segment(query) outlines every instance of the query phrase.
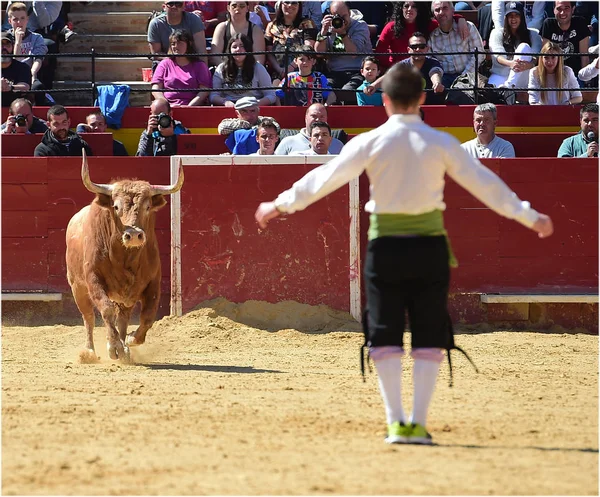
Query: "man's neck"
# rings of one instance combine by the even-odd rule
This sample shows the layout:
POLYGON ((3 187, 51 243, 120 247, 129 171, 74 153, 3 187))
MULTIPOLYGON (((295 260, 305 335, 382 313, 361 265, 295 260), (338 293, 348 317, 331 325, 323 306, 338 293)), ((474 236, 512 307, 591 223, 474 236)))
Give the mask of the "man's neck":
POLYGON ((183 11, 179 14, 172 13, 170 16, 168 12, 167 15, 167 23, 170 25, 177 25, 181 23, 183 18, 183 11))
POLYGON ((411 59, 412 65, 420 69, 421 69, 424 64, 425 60, 425 57, 421 57, 417 58, 415 57, 411 57, 411 59))
POLYGON ((450 21, 450 22, 443 25, 441 23, 439 26, 441 31, 447 34, 453 29, 453 21, 450 21))
POLYGON ((489 145, 490 142, 494 140, 495 136, 495 134, 490 134, 492 135, 481 135, 477 137, 478 142, 483 145, 489 145))
POLYGON ((571 20, 561 22, 560 20, 557 20, 559 28, 564 31, 568 30, 570 28, 571 24, 571 20))
POLYGON ((1 64, 1 68, 4 69, 9 68, 12 63, 12 59, 10 59, 9 62, 2 62, 1 64))

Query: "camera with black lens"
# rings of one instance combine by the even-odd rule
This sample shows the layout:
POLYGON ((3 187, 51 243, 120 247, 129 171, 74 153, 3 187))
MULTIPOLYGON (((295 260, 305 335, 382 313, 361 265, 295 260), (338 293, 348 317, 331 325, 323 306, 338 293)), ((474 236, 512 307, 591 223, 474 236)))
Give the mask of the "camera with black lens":
POLYGON ((15 116, 15 121, 17 126, 20 127, 25 127, 28 125, 27 120, 25 116, 21 114, 19 114, 15 116))
POLYGON ((168 128, 170 127, 172 123, 172 119, 171 118, 168 114, 164 113, 160 113, 157 117, 158 125, 162 128, 168 128))
POLYGON ((339 29, 343 27, 344 25, 344 18, 337 14, 333 16, 331 23, 333 28, 335 29, 339 29))

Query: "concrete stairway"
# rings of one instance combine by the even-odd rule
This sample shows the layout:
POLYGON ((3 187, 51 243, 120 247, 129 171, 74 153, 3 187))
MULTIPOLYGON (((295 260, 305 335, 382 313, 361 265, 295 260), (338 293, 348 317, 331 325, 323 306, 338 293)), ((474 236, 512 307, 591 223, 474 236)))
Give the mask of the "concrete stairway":
MULTIPOLYGON (((163 3, 146 1, 94 1, 86 5, 76 2, 72 4, 69 20, 73 23, 73 30, 79 34, 66 45, 61 45, 61 53, 89 53, 93 47, 96 53, 112 53, 149 54, 146 32, 148 18, 152 11, 161 9, 163 3)), ((131 57, 121 58, 113 57, 104 59, 96 58, 95 74, 96 84, 127 84, 133 89, 150 89, 150 84, 142 81, 142 68, 151 68, 151 61, 146 57, 131 57)), ((91 85, 91 58, 72 58, 60 57, 58 61, 54 88, 83 88, 91 85)), ((67 105, 91 105, 91 92, 61 92, 54 95, 57 102, 67 105)), ((151 101, 150 92, 130 92, 130 106, 148 106, 151 101)))

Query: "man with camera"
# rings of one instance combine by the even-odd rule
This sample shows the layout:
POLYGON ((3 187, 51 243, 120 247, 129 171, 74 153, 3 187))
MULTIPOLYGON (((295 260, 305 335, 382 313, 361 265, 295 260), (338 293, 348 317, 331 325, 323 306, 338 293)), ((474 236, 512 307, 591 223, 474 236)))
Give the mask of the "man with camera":
POLYGON ((48 128, 44 121, 38 118, 33 115, 32 104, 30 101, 24 98, 18 98, 11 103, 9 110, 9 115, 6 122, 0 127, 0 134, 26 134, 45 133, 48 128))
POLYGON ((176 154, 177 150, 177 135, 182 134, 189 134, 190 130, 183 126, 181 122, 173 119, 171 107, 168 101, 163 98, 158 98, 153 101, 150 107, 150 114, 146 130, 143 131, 141 135, 136 156, 171 156, 176 154))
POLYGON ((351 17, 349 9, 345 1, 335 1, 330 4, 330 14, 324 16, 322 22, 321 29, 316 38, 315 51, 334 53, 328 56, 328 77, 329 85, 333 88, 337 88, 336 92, 337 100, 349 105, 357 105, 356 90, 363 82, 360 72, 363 55, 333 55, 335 54, 346 53, 363 54, 372 52, 372 45, 368 26, 366 22, 351 17))

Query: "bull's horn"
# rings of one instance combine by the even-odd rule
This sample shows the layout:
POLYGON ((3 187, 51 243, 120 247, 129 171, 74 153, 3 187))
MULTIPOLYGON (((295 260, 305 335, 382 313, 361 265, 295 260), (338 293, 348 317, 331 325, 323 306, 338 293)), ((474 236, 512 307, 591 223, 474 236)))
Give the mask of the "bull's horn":
POLYGON ((183 187, 184 177, 182 161, 183 160, 179 159, 179 166, 178 177, 177 182, 173 185, 166 186, 158 185, 152 185, 152 194, 155 195, 160 194, 164 195, 168 195, 173 194, 177 192, 183 187))
POLYGON ((115 185, 107 184, 97 184, 92 182, 90 178, 86 154, 85 149, 82 149, 83 158, 82 163, 82 171, 81 173, 84 186, 91 192, 96 194, 100 194, 111 195, 115 185))

